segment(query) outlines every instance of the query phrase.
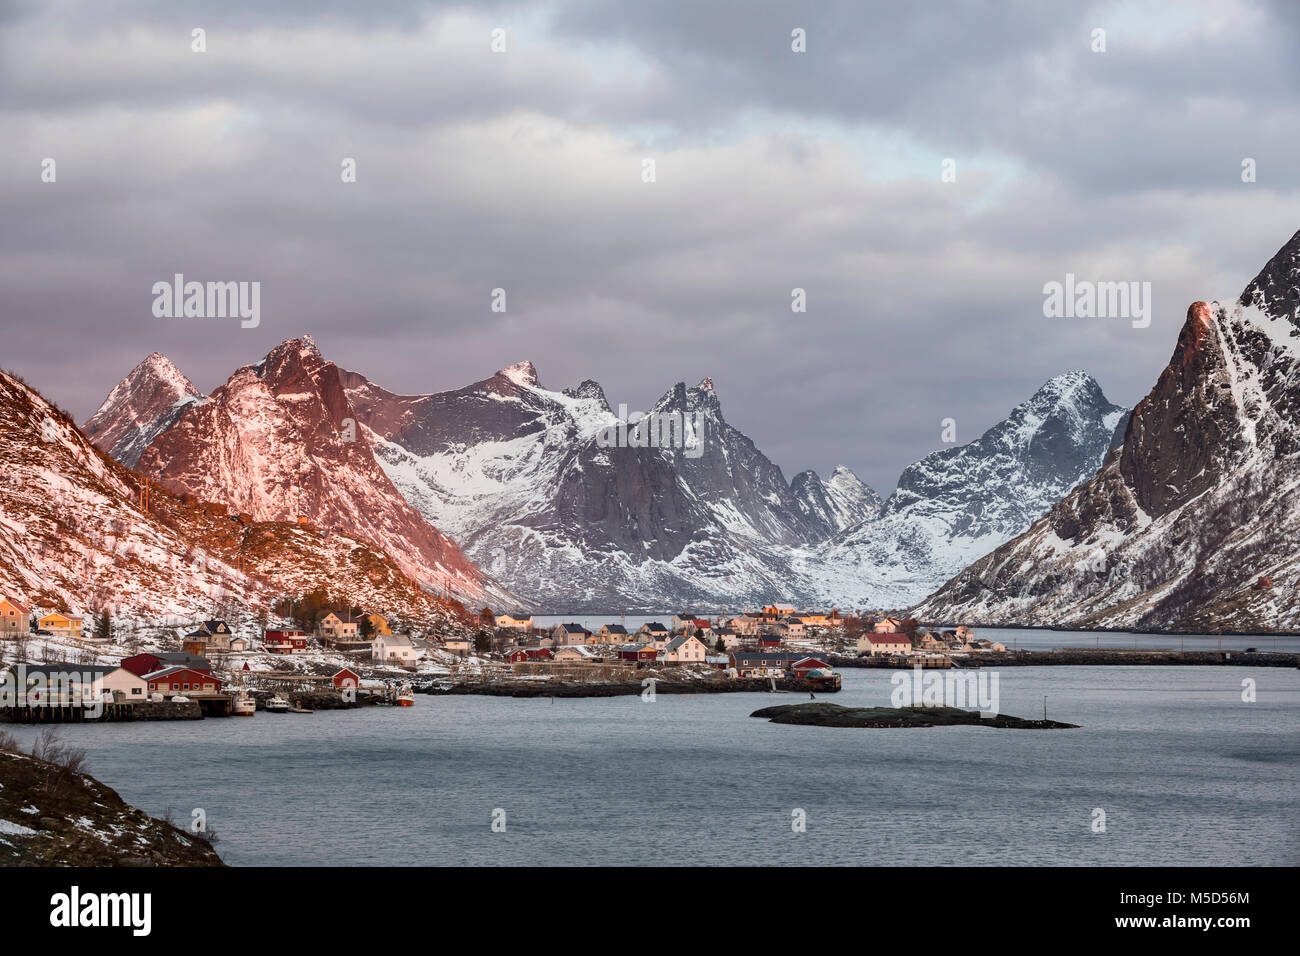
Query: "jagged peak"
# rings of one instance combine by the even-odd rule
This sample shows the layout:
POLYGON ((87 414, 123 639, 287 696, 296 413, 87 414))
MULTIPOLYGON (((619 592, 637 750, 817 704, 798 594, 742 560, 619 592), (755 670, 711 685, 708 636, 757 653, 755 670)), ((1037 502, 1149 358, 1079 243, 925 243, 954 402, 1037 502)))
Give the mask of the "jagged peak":
POLYGON ((496 375, 504 377, 520 387, 540 387, 540 382, 536 368, 531 361, 525 359, 506 368, 497 371, 496 375))
POLYGON ((1253 306, 1272 316, 1286 319, 1293 326, 1300 328, 1300 231, 1297 231, 1270 259, 1243 291, 1238 301, 1241 306, 1253 306))

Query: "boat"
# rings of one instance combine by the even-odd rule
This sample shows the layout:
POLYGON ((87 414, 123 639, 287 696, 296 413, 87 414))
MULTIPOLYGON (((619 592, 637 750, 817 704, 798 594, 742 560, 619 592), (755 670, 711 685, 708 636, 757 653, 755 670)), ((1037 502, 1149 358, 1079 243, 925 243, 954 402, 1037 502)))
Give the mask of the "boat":
POLYGON ((408 684, 403 686, 398 690, 395 702, 397 706, 406 707, 414 706, 415 700, 414 693, 410 685, 408 684))
POLYGON ((250 716, 255 714, 256 710, 256 700, 252 695, 245 691, 239 691, 233 696, 232 710, 232 714, 236 716, 250 716))
POLYGON ((289 708, 289 713, 300 714, 308 714, 315 713, 313 709, 303 707, 300 701, 295 701, 293 706, 289 708))
POLYGON ((287 713, 289 710, 289 704, 288 700, 278 695, 275 695, 268 699, 264 707, 265 710, 270 713, 287 713))

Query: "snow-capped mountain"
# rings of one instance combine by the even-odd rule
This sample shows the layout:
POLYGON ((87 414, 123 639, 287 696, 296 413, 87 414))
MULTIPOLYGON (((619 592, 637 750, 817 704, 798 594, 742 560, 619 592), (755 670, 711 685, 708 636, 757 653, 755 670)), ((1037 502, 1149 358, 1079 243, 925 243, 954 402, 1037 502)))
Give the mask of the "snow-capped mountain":
POLYGON ((184 374, 162 354, 155 352, 149 355, 120 383, 113 389, 97 411, 84 425, 84 430, 97 446, 128 467, 134 468, 145 448, 160 434, 172 426, 188 406, 202 401, 203 396, 184 374))
MULTIPOLYGON (((284 342, 257 364, 240 368, 205 400, 188 402, 165 428, 149 424, 143 433, 154 435, 138 456, 138 469, 171 490, 222 504, 259 522, 296 521, 302 519, 378 546, 422 585, 436 591, 447 589, 472 601, 517 602, 486 579, 452 541, 424 520, 404 499, 377 464, 367 441, 357 439, 357 417, 341 384, 339 368, 324 359, 309 336, 284 342)), ((112 436, 131 432, 113 414, 114 408, 135 422, 138 409, 152 406, 130 400, 130 379, 111 392, 109 400, 93 417, 95 443, 108 450, 112 436)))
POLYGON ((289 523, 249 523, 151 487, 145 509, 140 495, 142 478, 95 448, 67 417, 23 382, 0 371, 0 457, 7 465, 0 474, 0 593, 34 608, 56 609, 86 616, 109 608, 119 626, 150 633, 171 619, 188 622, 218 614, 237 624, 284 595, 299 595, 320 587, 354 605, 386 609, 395 619, 428 629, 453 624, 452 608, 423 592, 389 559, 364 542, 289 523))
POLYGON ((796 500, 796 506, 809 522, 819 529, 824 539, 864 521, 878 517, 883 505, 878 494, 863 482, 847 467, 841 465, 836 467, 829 479, 822 479, 812 470, 801 472, 791 480, 791 488, 796 500))
POLYGON ((587 381, 563 392, 544 388, 532 363, 522 362, 465 388, 421 396, 396 396, 354 372, 343 377, 348 395, 375 444, 376 453, 392 481, 425 517, 454 536, 485 571, 544 608, 577 612, 621 607, 657 610, 681 604, 723 607, 800 596, 788 565, 789 548, 823 538, 828 524, 868 510, 875 495, 846 470, 822 488, 822 500, 812 506, 787 484, 780 470, 726 421, 710 380, 690 389, 679 382, 654 405, 650 421, 679 428, 680 444, 638 445, 636 421, 626 442, 617 440, 618 420, 598 383, 587 381))
POLYGON ((915 613, 931 620, 1166 629, 1261 631, 1300 627, 1297 589, 1300 561, 1294 546, 1300 527, 1300 319, 1300 236, 1297 232, 1233 303, 1197 302, 1190 306, 1170 363, 1128 420, 1123 442, 1093 479, 1075 490, 1021 536, 971 565, 920 604, 915 613))
POLYGON ((821 597, 851 606, 904 607, 918 600, 969 563, 1023 531, 1073 487, 1097 473, 1125 410, 1109 402, 1095 380, 1085 372, 1073 371, 1050 380, 1005 419, 968 444, 936 451, 905 469, 878 515, 865 519, 823 545, 801 553, 795 567, 821 597))

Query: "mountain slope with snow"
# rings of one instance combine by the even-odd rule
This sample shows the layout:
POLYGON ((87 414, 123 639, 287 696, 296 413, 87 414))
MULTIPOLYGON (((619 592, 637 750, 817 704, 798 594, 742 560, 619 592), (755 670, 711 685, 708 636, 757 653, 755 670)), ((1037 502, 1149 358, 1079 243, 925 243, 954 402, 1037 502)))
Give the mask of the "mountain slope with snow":
POLYGON ((172 362, 160 353, 154 352, 149 355, 121 382, 112 390, 100 407, 84 425, 84 431, 95 445, 129 468, 134 468, 145 448, 160 434, 170 428, 189 405, 203 401, 203 395, 172 362))
POLYGON ((919 605, 915 612, 931 620, 1159 629, 1263 631, 1300 627, 1300 559, 1293 546, 1300 525, 1300 238, 1297 232, 1233 303, 1193 302, 1168 365, 1129 419, 1122 444, 1093 479, 1075 490, 1021 536, 971 565, 919 605))
POLYGON ((385 556, 361 541, 288 523, 248 523, 153 486, 145 509, 140 492, 142 477, 96 449, 70 420, 22 381, 0 371, 0 457, 7 465, 0 477, 0 593, 27 605, 87 615, 110 608, 118 625, 148 631, 172 620, 192 621, 219 614, 248 620, 286 594, 299 595, 320 587, 358 606, 382 608, 396 619, 429 629, 454 624, 452 609, 423 592, 385 556))
MULTIPOLYGON (((340 369, 325 360, 309 337, 282 342, 257 364, 239 369, 204 401, 189 404, 139 455, 138 469, 173 491, 224 504, 258 522, 295 522, 302 519, 382 548, 405 572, 433 591, 449 590, 474 602, 517 603, 483 576, 452 541, 423 519, 404 499, 377 464, 367 441, 357 439, 357 417, 340 382, 340 369)), ((112 421, 108 404, 95 415, 101 424, 101 442, 123 429, 112 421)))
POLYGON ((1075 370, 1052 379, 1002 421, 968 444, 936 451, 905 469, 878 517, 866 519, 820 547, 806 551, 795 565, 820 595, 852 606, 901 607, 915 602, 972 561, 1023 531, 1074 486, 1092 476, 1102 463, 1124 410, 1108 401, 1096 381, 1089 374, 1075 370))

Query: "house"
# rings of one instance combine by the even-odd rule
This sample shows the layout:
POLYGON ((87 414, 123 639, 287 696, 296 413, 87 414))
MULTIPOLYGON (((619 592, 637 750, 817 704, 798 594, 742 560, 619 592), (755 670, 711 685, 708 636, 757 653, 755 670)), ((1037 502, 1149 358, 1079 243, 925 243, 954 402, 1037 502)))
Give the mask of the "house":
POLYGON ((796 661, 807 659, 808 655, 804 653, 786 652, 734 652, 729 656, 731 665, 740 677, 784 677, 796 661))
POLYGON ((915 645, 918 650, 928 653, 941 653, 948 650, 948 644, 929 631, 925 631, 918 634, 915 645))
MULTIPOLYGON (((206 656, 209 652, 208 644, 206 639, 198 639, 187 637, 182 643, 182 651, 191 654, 198 656, 206 656)), ((211 650, 215 651, 216 647, 211 650)))
POLYGON ((830 672, 832 669, 829 663, 819 658, 811 656, 806 656, 790 664, 790 669, 794 676, 801 678, 806 677, 811 672, 820 670, 830 672))
POLYGON ((457 636, 447 636, 442 639, 442 643, 445 650, 464 655, 469 653, 472 647, 472 643, 469 638, 457 636))
POLYGON ((194 696, 209 696, 220 694, 224 681, 208 672, 203 672, 182 666, 171 666, 143 675, 150 695, 157 693, 167 697, 178 695, 189 697, 194 696))
MULTIPOLYGON (((89 665, 62 663, 40 665, 26 664, 20 665, 26 686, 18 690, 27 703, 72 702, 95 703, 108 693, 116 703, 147 700, 147 684, 142 678, 119 665, 89 665)), ((10 668, 16 679, 21 675, 16 669, 10 668)))
POLYGON ((532 629, 532 616, 519 613, 508 613, 496 616, 496 627, 524 631, 528 631, 532 629))
POLYGON ((658 622, 649 622, 642 625, 637 632, 638 636, 657 641, 662 639, 666 642, 671 632, 666 626, 658 622))
POLYGON ((552 630, 551 635, 554 647, 558 647, 585 644, 592 633, 577 623, 563 623, 558 625, 552 630))
POLYGON ((386 618, 380 614, 371 612, 363 615, 363 620, 368 621, 373 635, 388 635, 392 634, 391 628, 386 618))
POLYGON ((628 641, 629 636, 625 626, 618 624, 607 624, 602 627, 595 637, 594 642, 605 644, 622 644, 628 641))
POLYGON ((11 639, 28 636, 30 631, 30 609, 16 600, 0 596, 0 638, 7 638, 11 639))
POLYGON ((675 614, 671 622, 671 627, 673 632, 678 633, 682 631, 689 625, 693 625, 699 615, 692 611, 685 611, 675 614))
POLYGON ((625 645, 619 649, 618 656, 620 660, 637 663, 648 662, 654 662, 658 656, 658 651, 653 643, 645 644, 634 644, 625 645))
POLYGON ((911 642, 905 634, 895 633, 873 633, 862 635, 857 642, 857 649, 860 654, 868 654, 872 656, 911 654, 913 649, 911 642))
POLYGON ((349 668, 343 668, 333 674, 331 678, 331 682, 334 687, 340 689, 345 687, 358 688, 360 679, 358 674, 349 668))
POLYGON ((171 666, 183 666, 201 673, 211 673, 211 664, 205 657, 188 653, 143 653, 124 658, 121 662, 121 666, 130 672, 142 677, 147 674, 171 666))
POLYGON ((784 626, 786 635, 793 638, 802 637, 805 631, 805 624, 801 619, 795 616, 788 616, 781 621, 784 626))
POLYGON ((544 662, 552 659, 552 653, 550 649, 541 647, 517 647, 510 650, 507 655, 506 660, 513 664, 535 662, 544 662))
POLYGON ((782 641, 781 634, 774 632, 759 634, 757 644, 763 648, 773 648, 780 647, 782 641))
POLYGON ((270 653, 283 654, 303 653, 307 651, 309 638, 304 631, 297 629, 266 629, 264 636, 265 650, 270 653))
POLYGON ((759 632, 762 621, 759 617, 748 615, 743 615, 732 619, 729 623, 732 628, 741 636, 756 636, 759 632))
POLYGON ((228 651, 239 653, 249 650, 249 644, 248 640, 242 637, 233 637, 229 640, 228 651))
POLYGON ((963 643, 972 643, 976 638, 975 631, 970 627, 966 625, 959 625, 956 629, 956 638, 963 643))
POLYGON ((671 640, 659 654, 659 659, 667 663, 702 663, 708 655, 708 650, 705 644, 698 638, 693 635, 685 634, 671 640))
POLYGON ((37 625, 40 630, 48 631, 51 635, 68 638, 80 638, 82 633, 83 621, 81 617, 68 615, 58 612, 53 612, 38 619, 37 625))
POLYGON ((553 660, 557 663, 573 663, 596 664, 603 663, 605 659, 604 653, 594 646, 584 645, 570 645, 558 648, 554 651, 553 660))
POLYGON ((406 635, 378 635, 371 645, 372 660, 376 662, 389 663, 410 664, 415 662, 419 655, 419 650, 415 646, 411 638, 406 635))
POLYGON ((360 636, 359 631, 360 625, 358 621, 346 620, 341 619, 337 614, 330 612, 317 622, 317 633, 323 639, 334 641, 356 641, 360 636))
POLYGON ((693 620, 687 630, 688 633, 696 633, 701 632, 706 639, 710 634, 712 630, 712 623, 706 619, 698 618, 693 620))
POLYGON ((878 634, 887 634, 900 633, 902 630, 902 621, 895 618, 886 618, 874 624, 874 632, 878 634))
POLYGON ((715 648, 717 639, 722 642, 723 649, 729 651, 739 646, 740 642, 740 636, 736 630, 730 627, 721 627, 714 632, 715 648))

